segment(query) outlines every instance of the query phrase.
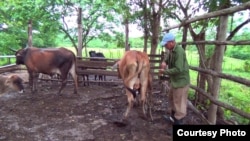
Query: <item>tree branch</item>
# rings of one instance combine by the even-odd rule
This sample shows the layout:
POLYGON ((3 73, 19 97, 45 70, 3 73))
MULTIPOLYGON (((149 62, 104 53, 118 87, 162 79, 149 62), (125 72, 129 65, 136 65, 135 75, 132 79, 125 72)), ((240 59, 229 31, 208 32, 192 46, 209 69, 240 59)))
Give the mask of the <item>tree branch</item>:
POLYGON ((250 18, 247 19, 247 20, 236 27, 230 34, 227 38, 227 39, 225 40, 230 41, 234 36, 242 27, 250 22, 250 18))
POLYGON ((248 2, 246 2, 238 6, 233 7, 224 9, 222 10, 220 10, 213 12, 208 13, 201 16, 197 16, 193 18, 189 19, 184 22, 180 24, 175 25, 171 27, 169 27, 163 30, 163 32, 172 29, 181 27, 184 24, 188 24, 193 22, 198 21, 205 19, 211 18, 219 16, 231 14, 236 12, 246 10, 250 8, 250 1, 248 2))

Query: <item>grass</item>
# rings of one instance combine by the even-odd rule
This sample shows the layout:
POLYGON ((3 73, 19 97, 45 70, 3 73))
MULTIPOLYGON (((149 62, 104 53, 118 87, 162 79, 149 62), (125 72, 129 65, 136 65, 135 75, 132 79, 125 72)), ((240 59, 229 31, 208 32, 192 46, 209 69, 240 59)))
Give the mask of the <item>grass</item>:
MULTIPOLYGON (((220 95, 219 100, 220 100, 233 106, 245 112, 250 113, 250 98, 249 100, 250 92, 250 88, 244 85, 241 85, 234 82, 223 80, 222 79, 222 83, 220 91, 220 95)), ((228 110, 225 110, 225 115, 227 119, 232 119, 236 120, 240 123, 244 124, 248 124, 250 120, 246 119, 245 119, 238 115, 228 110)))
MULTIPOLYGON (((224 79, 222 79, 221 82, 220 92, 219 96, 219 100, 235 107, 245 112, 250 113, 250 87, 247 86, 239 83, 224 79)), ((226 57, 224 57, 223 66, 222 64, 223 73, 228 74, 235 76, 244 78, 249 80, 250 78, 250 74, 249 72, 245 72, 243 67, 244 65, 244 60, 237 59, 226 57)), ((235 120, 242 124, 248 124, 250 120, 246 119, 245 119, 238 115, 228 110, 225 110, 225 117, 228 119, 235 120)), ((188 53, 187 53, 189 64, 193 66, 198 66, 198 54, 188 53)), ((191 80, 191 84, 196 85, 197 83, 197 79, 196 81, 197 76, 197 72, 195 71, 190 71, 191 80)), ((190 95, 194 97, 194 91, 192 91, 190 95)))

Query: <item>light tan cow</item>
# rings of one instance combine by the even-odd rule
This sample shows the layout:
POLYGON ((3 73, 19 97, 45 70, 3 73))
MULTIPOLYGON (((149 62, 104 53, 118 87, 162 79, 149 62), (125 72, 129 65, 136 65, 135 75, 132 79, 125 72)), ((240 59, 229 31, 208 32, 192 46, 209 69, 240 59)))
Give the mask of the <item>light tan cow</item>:
POLYGON ((150 109, 149 98, 151 94, 151 82, 152 80, 150 72, 150 67, 149 58, 147 54, 143 52, 137 51, 131 50, 133 51, 129 51, 125 52, 124 56, 112 67, 117 67, 119 76, 123 81, 123 83, 126 89, 126 93, 128 101, 128 105, 125 113, 124 114, 123 120, 127 118, 130 111, 133 106, 134 101, 135 102, 138 90, 139 90, 140 96, 139 101, 142 106, 143 113, 145 117, 149 114, 150 114, 152 120, 151 110, 150 109))
POLYGON ((0 96, 8 92, 15 91, 19 91, 17 92, 22 93, 24 89, 23 83, 23 79, 21 79, 18 75, 14 74, 10 74, 12 75, 3 76, 5 75, 0 75, 0 96))

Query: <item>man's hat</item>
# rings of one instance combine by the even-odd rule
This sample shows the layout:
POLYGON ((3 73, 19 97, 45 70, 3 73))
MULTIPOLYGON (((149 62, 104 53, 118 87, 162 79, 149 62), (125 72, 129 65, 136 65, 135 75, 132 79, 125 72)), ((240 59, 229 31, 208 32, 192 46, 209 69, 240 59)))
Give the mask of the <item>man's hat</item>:
POLYGON ((166 33, 163 37, 163 38, 160 44, 162 45, 160 46, 164 46, 170 41, 171 41, 175 40, 175 36, 171 33, 166 33))

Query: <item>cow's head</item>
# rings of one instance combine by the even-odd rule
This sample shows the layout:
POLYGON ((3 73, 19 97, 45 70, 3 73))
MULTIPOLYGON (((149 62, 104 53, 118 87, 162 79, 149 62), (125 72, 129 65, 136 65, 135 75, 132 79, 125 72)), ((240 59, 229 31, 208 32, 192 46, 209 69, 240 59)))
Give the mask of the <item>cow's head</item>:
POLYGON ((89 56, 92 57, 96 57, 96 52, 92 50, 90 51, 89 52, 89 56))
POLYGON ((21 49, 15 52, 17 53, 15 53, 16 59, 16 63, 17 65, 22 64, 24 64, 25 57, 27 53, 27 48, 22 48, 24 49, 21 49))
POLYGON ((22 79, 17 75, 13 74, 15 75, 11 75, 6 79, 5 84, 5 85, 9 90, 14 91, 18 91, 19 93, 23 93, 24 89, 23 83, 23 79, 22 79))
POLYGON ((112 66, 112 70, 113 72, 116 68, 118 73, 118 78, 121 78, 121 73, 119 68, 120 60, 119 60, 112 66))

